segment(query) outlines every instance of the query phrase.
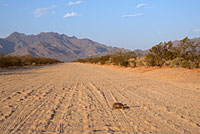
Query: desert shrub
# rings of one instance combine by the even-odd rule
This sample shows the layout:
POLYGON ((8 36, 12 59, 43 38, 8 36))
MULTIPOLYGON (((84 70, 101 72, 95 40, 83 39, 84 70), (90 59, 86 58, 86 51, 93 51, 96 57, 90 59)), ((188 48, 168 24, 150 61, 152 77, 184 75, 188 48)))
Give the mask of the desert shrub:
POLYGON ((156 64, 156 59, 155 55, 154 55, 150 53, 145 56, 145 61, 147 66, 155 66, 156 64))
POLYGON ((194 68, 198 68, 199 66, 199 64, 195 64, 197 63, 191 61, 183 60, 180 65, 181 67, 186 68, 193 69, 194 68))
POLYGON ((133 59, 136 60, 138 56, 137 55, 135 52, 131 51, 129 52, 123 53, 122 56, 124 59, 125 60, 133 59))
POLYGON ((107 56, 103 56, 99 58, 100 64, 106 64, 107 60, 108 62, 111 56, 109 55, 105 55, 107 56))
POLYGON ((137 58, 139 59, 135 60, 136 64, 136 68, 137 67, 145 66, 146 65, 145 58, 137 58))
POLYGON ((145 60, 146 61, 148 66, 160 66, 160 67, 164 65, 165 63, 165 61, 173 59, 173 55, 174 56, 172 52, 171 53, 170 49, 172 46, 172 42, 167 42, 169 43, 161 43, 155 46, 150 49, 150 53, 146 55, 145 60))
POLYGON ((11 66, 9 64, 9 62, 6 57, 1 56, 0 59, 0 67, 3 68, 7 66, 11 66))
POLYGON ((181 67, 191 69, 195 68, 199 68, 199 63, 196 63, 190 60, 186 60, 182 58, 176 58, 170 61, 169 62, 169 66, 172 67, 181 67))
POLYGON ((0 60, 0 67, 4 67, 15 66, 21 66, 21 61, 18 57, 14 56, 13 57, 11 56, 2 56, 0 60))
POLYGON ((121 62, 122 64, 123 60, 121 56, 114 55, 112 56, 111 57, 111 63, 113 63, 113 65, 120 65, 121 62))
POLYGON ((111 56, 111 63, 115 64, 113 65, 118 65, 126 67, 130 66, 129 61, 131 59, 132 59, 136 60, 137 58, 137 56, 135 52, 126 52, 124 53, 120 51, 121 52, 117 53, 116 54, 111 56))
POLYGON ((199 61, 200 54, 200 50, 199 53, 197 47, 198 49, 199 44, 194 42, 190 40, 187 37, 182 40, 181 40, 179 45, 177 46, 173 46, 171 41, 167 43, 161 43, 155 46, 150 49, 150 53, 145 56, 145 61, 148 66, 166 66, 175 67, 194 68, 199 68, 200 60, 199 61))
POLYGON ((169 66, 172 67, 179 67, 184 59, 182 58, 176 58, 170 61, 169 62, 169 66))
POLYGON ((99 62, 100 61, 99 57, 94 57, 96 58, 92 58, 88 59, 92 62, 91 63, 95 64, 99 62))
POLYGON ((150 49, 148 54, 143 58, 139 59, 137 59, 138 55, 134 52, 125 52, 121 51, 112 55, 109 55, 100 57, 96 57, 84 59, 79 59, 76 61, 84 63, 105 64, 108 64, 122 66, 126 67, 131 66, 131 67, 140 66, 145 66, 143 65, 150 66, 161 66, 159 67, 166 66, 174 67, 195 68, 199 68, 200 64, 200 50, 197 48, 200 48, 198 43, 196 43, 190 40, 187 37, 182 40, 181 40, 179 45, 175 46, 174 47, 172 41, 161 43, 160 43, 150 49), (132 58, 134 61, 131 62, 132 58))
POLYGON ((124 67, 128 67, 129 66, 129 62, 127 61, 121 61, 120 64, 120 66, 124 67))
POLYGON ((77 62, 84 63, 86 63, 86 60, 84 59, 77 59, 77 62))
POLYGON ((11 56, 13 57, 9 56, 9 59, 11 66, 21 66, 22 64, 20 57, 16 56, 11 56))
POLYGON ((62 62, 56 59, 47 58, 41 57, 34 57, 30 55, 26 55, 28 56, 0 56, 0 67, 2 68, 6 68, 16 66, 22 66, 37 65, 42 65, 49 64, 58 63, 62 62))
POLYGON ((189 65, 185 67, 191 69, 198 68, 199 68, 199 64, 195 62, 191 61, 187 61, 190 62, 187 64, 189 65))
POLYGON ((132 67, 136 67, 136 61, 134 60, 130 60, 129 62, 129 66, 132 67))
POLYGON ((112 61, 113 65, 117 65, 127 67, 129 64, 127 60, 125 60, 122 56, 118 55, 116 56, 112 56, 111 59, 111 63, 112 61))
POLYGON ((145 65, 144 61, 140 60, 136 62, 136 66, 140 67, 141 66, 145 66, 145 65))
POLYGON ((102 64, 106 64, 117 65, 126 67, 130 66, 129 61, 129 59, 137 59, 137 56, 135 52, 123 52, 121 49, 121 51, 112 55, 108 55, 99 57, 92 57, 84 59, 77 59, 77 62, 86 63, 102 64))
MULTIPOLYGON (((27 56, 23 56, 22 55, 21 60, 23 66, 31 65, 34 61, 33 62, 34 58, 34 57, 30 55, 25 55, 27 56)), ((39 60, 38 58, 37 63, 40 64, 40 59, 39 60)))
POLYGON ((191 64, 191 62, 186 60, 182 60, 180 63, 180 66, 184 68, 190 68, 191 64))

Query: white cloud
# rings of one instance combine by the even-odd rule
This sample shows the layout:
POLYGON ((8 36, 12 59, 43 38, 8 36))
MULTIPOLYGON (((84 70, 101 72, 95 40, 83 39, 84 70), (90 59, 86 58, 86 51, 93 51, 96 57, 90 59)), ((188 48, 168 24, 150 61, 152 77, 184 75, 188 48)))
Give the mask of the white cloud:
POLYGON ((0 4, 0 7, 7 7, 9 5, 7 4, 0 4))
POLYGON ((121 16, 122 18, 127 17, 133 17, 142 16, 144 14, 142 13, 137 13, 139 14, 135 14, 123 15, 121 16))
POLYGON ((192 32, 195 33, 200 33, 200 29, 193 29, 192 32))
POLYGON ((138 8, 139 8, 143 7, 147 5, 147 3, 140 3, 142 4, 138 4, 137 7, 138 8))
POLYGON ((79 16, 77 13, 73 12, 69 13, 68 13, 63 16, 63 18, 74 17, 75 16, 79 16))
POLYGON ((68 4, 69 6, 81 4, 86 2, 83 1, 73 1, 75 2, 70 1, 68 4))
MULTIPOLYGON (((39 8, 35 9, 34 13, 34 17, 37 18, 41 17, 41 16, 46 14, 47 12, 48 14, 48 10, 49 12, 52 8, 53 9, 57 7, 54 5, 53 6, 46 8, 39 8)), ((55 14, 55 11, 52 11, 52 14, 55 14)))
POLYGON ((143 8, 141 7, 148 8, 152 8, 150 5, 149 7, 147 3, 142 3, 140 4, 139 4, 135 7, 139 8, 143 8))

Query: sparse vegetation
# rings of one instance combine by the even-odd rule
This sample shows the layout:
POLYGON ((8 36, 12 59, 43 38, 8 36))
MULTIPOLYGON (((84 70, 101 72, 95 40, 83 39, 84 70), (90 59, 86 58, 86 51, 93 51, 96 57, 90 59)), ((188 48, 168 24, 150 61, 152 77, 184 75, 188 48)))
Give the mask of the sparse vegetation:
POLYGON ((6 55, 8 56, 2 56, 4 55, 0 54, 0 68, 18 67, 21 66, 29 66, 42 65, 51 64, 58 63, 62 62, 56 59, 47 58, 41 57, 34 57, 30 55, 24 56, 12 56, 6 55))
POLYGON ((179 45, 175 46, 173 44, 171 41, 158 44, 150 49, 148 54, 146 54, 144 58, 139 58, 139 56, 134 52, 123 52, 121 51, 117 53, 112 55, 108 55, 100 57, 92 57, 85 59, 78 59, 77 62, 85 63, 100 64, 105 64, 116 65, 125 67, 129 67, 148 66, 157 66, 161 67, 165 66, 174 67, 180 67, 192 69, 193 68, 199 68, 200 64, 200 48, 197 48, 200 46, 199 44, 192 41, 186 37, 182 40, 181 40, 179 45))
POLYGON ((199 50, 196 48, 200 45, 190 40, 187 37, 180 41, 180 45, 176 46, 173 46, 172 42, 165 43, 165 42, 155 46, 150 49, 150 53, 145 56, 145 60, 148 66, 158 66, 163 67, 161 66, 179 67, 188 68, 190 69, 195 68, 199 68, 200 62, 200 50, 199 50))
POLYGON ((77 62, 86 63, 99 64, 103 65, 104 64, 116 65, 126 67, 130 67, 130 66, 134 67, 136 66, 136 62, 135 61, 137 58, 137 56, 135 52, 125 52, 121 51, 112 55, 108 55, 99 57, 93 57, 85 59, 78 59, 77 62))

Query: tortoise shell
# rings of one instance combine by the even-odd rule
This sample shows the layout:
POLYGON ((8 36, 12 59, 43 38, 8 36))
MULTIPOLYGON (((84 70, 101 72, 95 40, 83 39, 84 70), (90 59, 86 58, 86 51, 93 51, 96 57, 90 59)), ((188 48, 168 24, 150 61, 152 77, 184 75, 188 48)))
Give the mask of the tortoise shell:
POLYGON ((113 111, 115 109, 125 109, 126 104, 118 103, 119 102, 113 104, 113 109, 112 107, 113 111))

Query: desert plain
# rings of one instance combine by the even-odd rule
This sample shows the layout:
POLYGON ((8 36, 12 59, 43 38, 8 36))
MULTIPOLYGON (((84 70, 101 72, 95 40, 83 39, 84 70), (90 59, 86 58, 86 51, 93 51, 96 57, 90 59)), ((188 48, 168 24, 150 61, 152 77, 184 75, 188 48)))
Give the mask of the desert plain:
POLYGON ((43 67, 19 69, 0 70, 0 133, 3 134, 57 134, 61 133, 66 134, 149 134, 200 134, 200 70, 192 70, 180 68, 150 68, 144 67, 129 69, 115 67, 73 63, 65 63, 56 65, 43 67), (112 105, 116 102, 127 104, 128 108, 123 110, 120 109, 112 110, 112 105))

